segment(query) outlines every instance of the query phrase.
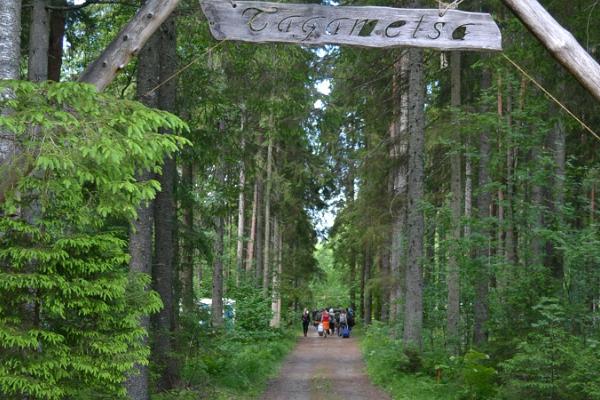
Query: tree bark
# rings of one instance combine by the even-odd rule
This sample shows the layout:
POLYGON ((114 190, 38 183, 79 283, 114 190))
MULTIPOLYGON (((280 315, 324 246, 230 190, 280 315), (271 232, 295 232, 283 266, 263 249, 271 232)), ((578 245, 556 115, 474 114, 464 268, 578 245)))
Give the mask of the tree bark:
POLYGON ((281 288, 282 264, 282 236, 280 226, 277 217, 274 217, 273 229, 274 255, 274 260, 275 270, 272 276, 272 304, 271 306, 273 314, 270 324, 271 327, 279 328, 281 324, 281 307, 282 303, 281 288))
MULTIPOLYGON (((2 0, 0 3, 0 80, 14 80, 19 79, 20 49, 21 17, 21 0, 2 0)), ((16 143, 15 135, 10 132, 0 130, 0 203, 3 202, 7 191, 11 189, 25 173, 29 173, 32 168, 31 163, 23 157, 18 157, 18 149, 16 143)), ((11 110, 0 109, 0 115, 4 115, 11 110)), ((10 95, 10 93, 0 93, 1 96, 10 95)))
MULTIPOLYGON (((481 230, 481 236, 486 239, 484 243, 480 243, 477 247, 477 253, 478 269, 476 273, 474 308, 474 328, 473 341, 476 346, 481 346, 487 343, 488 334, 486 325, 489 316, 488 305, 489 279, 489 241, 490 233, 487 227, 487 220, 490 216, 491 195, 489 189, 490 177, 489 168, 491 148, 488 132, 484 130, 480 133, 479 156, 478 183, 477 210, 478 212, 478 218, 483 227, 481 230)), ((488 89, 491 84, 491 75, 488 70, 484 70, 481 85, 482 90, 488 89)))
POLYGON ((47 0, 33 0, 33 4, 30 29, 29 46, 28 71, 28 79, 33 82, 39 82, 46 81, 48 77, 49 34, 49 15, 47 9, 47 0))
POLYGON ((256 229, 258 206, 258 179, 255 178, 253 194, 252 213, 251 217, 250 230, 249 240, 247 244, 246 259, 246 267, 245 267, 247 275, 252 270, 254 263, 254 256, 256 237, 256 229))
POLYGON ((194 167, 192 161, 187 161, 183 163, 182 172, 182 182, 183 190, 187 192, 184 198, 183 207, 184 242, 183 249, 183 260, 181 270, 182 302, 184 311, 190 313, 194 308, 194 296, 193 292, 194 262, 194 202, 192 201, 193 195, 194 167))
MULTIPOLYGON (((211 320, 213 327, 220 328, 224 325, 223 314, 223 268, 224 246, 223 242, 224 234, 224 219, 222 215, 214 217, 216 238, 215 239, 214 248, 213 274, 212 285, 212 297, 211 320)), ((219 187, 223 187, 225 180, 223 168, 222 164, 219 168, 217 180, 219 187)))
POLYGON ((265 207, 264 228, 264 245, 263 252, 264 250, 263 261, 264 261, 263 268, 263 293, 268 295, 269 287, 269 281, 271 270, 270 254, 271 252, 271 201, 272 179, 272 160, 273 140, 270 136, 268 140, 266 173, 266 188, 264 196, 265 207))
POLYGON ((451 106, 453 107, 454 149, 451 154, 451 188, 452 196, 451 200, 452 222, 452 247, 449 253, 447 281, 448 292, 447 307, 447 333, 449 348, 453 354, 457 354, 460 350, 459 322, 460 318, 460 272, 458 260, 462 227, 461 228, 462 204, 461 161, 461 143, 457 112, 461 104, 461 52, 451 52, 451 106))
MULTIPOLYGON (((153 352, 153 358, 157 361, 158 365, 164 368, 157 382, 157 388, 159 392, 173 388, 177 378, 177 366, 175 360, 172 356, 172 334, 175 326, 173 292, 175 278, 174 259, 174 237, 176 218, 174 191, 176 168, 174 157, 167 157, 164 161, 161 175, 157 177, 161 185, 161 190, 157 195, 155 201, 155 250, 156 258, 153 271, 153 277, 154 287, 160 296, 164 306, 156 316, 156 328, 153 352)), ((159 31, 160 35, 159 59, 160 65, 160 81, 164 83, 159 90, 159 108, 166 111, 175 112, 177 80, 165 81, 177 70, 176 34, 174 17, 167 19, 159 31)))
POLYGON ((407 209, 408 153, 408 69, 408 53, 403 53, 394 65, 393 85, 394 107, 394 120, 390 132, 392 139, 392 157, 394 165, 392 172, 393 180, 393 197, 392 245, 390 263, 392 279, 392 287, 390 291, 390 321, 392 322, 398 319, 403 310, 405 283, 406 259, 406 239, 407 209))
MULTIPOLYGON (((245 209, 245 198, 244 194, 246 181, 245 170, 245 163, 243 159, 240 162, 239 182, 238 205, 237 237, 236 258, 236 266, 237 272, 236 279, 236 283, 239 287, 240 280, 243 270, 243 257, 244 235, 245 209)), ((242 154, 245 148, 245 141, 242 136, 241 143, 242 154)), ((244 132, 244 115, 242 115, 242 124, 241 131, 244 132)))
POLYGON ((423 49, 409 49, 409 147, 408 198, 407 235, 409 242, 407 255, 405 313, 403 338, 406 345, 422 349, 423 302, 423 285, 422 270, 424 223, 424 217, 422 207, 424 192, 424 102, 425 92, 423 62, 423 49))
POLYGON ((563 65, 596 99, 600 102, 600 66, 591 55, 586 52, 570 32, 565 29, 535 0, 503 0, 504 4, 512 10, 515 14, 549 51, 555 59, 563 65))
POLYGON ((99 92, 110 84, 118 72, 125 68, 127 64, 144 46, 146 42, 171 14, 180 0, 147 0, 131 20, 93 63, 87 67, 80 77, 78 81, 93 84, 99 92))
MULTIPOLYGON (((50 31, 48 57, 48 68, 47 75, 49 80, 60 81, 63 52, 63 43, 65 31, 65 11, 57 9, 50 10, 50 31)), ((58 8, 67 6, 66 0, 52 0, 52 5, 58 7, 58 8)))
MULTIPOLYGON (((133 221, 129 239, 130 269, 131 273, 142 273, 150 275, 152 271, 152 252, 154 217, 153 209, 153 202, 139 206, 137 219, 133 221)), ((136 91, 138 99, 147 106, 153 108, 158 106, 158 96, 154 92, 148 94, 148 90, 156 85, 159 79, 159 54, 160 37, 156 33, 146 44, 140 54, 137 73, 138 82, 136 91)), ((126 387, 129 397, 134 400, 149 400, 149 395, 148 385, 149 381, 149 373, 148 366, 136 365, 126 383, 126 387)), ((138 178, 139 181, 146 181, 152 178, 150 171, 143 171, 138 178)), ((149 317, 144 317, 140 322, 141 327, 148 331, 150 326, 149 317)))
POLYGON ((506 220, 505 249, 506 259, 510 269, 512 270, 517 261, 516 254, 513 207, 514 183, 514 169, 515 151, 512 139, 512 129, 513 125, 512 114, 513 96, 512 91, 512 87, 509 82, 507 88, 506 111, 508 134, 506 142, 506 207, 505 212, 506 220))
POLYGON ((372 251, 371 248, 371 244, 368 244, 366 249, 364 253, 363 268, 363 302, 362 306, 363 310, 363 321, 365 325, 370 325, 372 321, 372 292, 369 281, 370 279, 373 261, 372 251))
POLYGON ((0 4, 0 80, 19 79, 20 47, 21 19, 21 0, 3 0, 0 4))

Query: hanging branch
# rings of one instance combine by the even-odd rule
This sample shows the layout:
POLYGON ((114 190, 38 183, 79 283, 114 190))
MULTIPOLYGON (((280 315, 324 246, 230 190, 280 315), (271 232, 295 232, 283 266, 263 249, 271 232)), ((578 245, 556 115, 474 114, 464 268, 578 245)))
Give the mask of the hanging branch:
POLYGON ((569 31, 564 28, 535 0, 503 0, 504 4, 509 7, 522 22, 550 52, 594 97, 600 101, 600 67, 593 57, 585 51, 569 31))

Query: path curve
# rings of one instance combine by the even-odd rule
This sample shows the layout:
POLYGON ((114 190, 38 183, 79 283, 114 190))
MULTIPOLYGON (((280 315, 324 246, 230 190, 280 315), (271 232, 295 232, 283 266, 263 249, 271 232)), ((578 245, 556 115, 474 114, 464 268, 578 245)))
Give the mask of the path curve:
POLYGON ((391 397, 371 384, 366 374, 364 364, 357 340, 353 338, 345 339, 336 336, 326 338, 320 337, 311 329, 308 336, 300 338, 294 351, 286 358, 278 376, 269 383, 267 389, 262 398, 264 400, 329 400, 333 399, 356 400, 372 399, 377 400, 389 400, 391 397))

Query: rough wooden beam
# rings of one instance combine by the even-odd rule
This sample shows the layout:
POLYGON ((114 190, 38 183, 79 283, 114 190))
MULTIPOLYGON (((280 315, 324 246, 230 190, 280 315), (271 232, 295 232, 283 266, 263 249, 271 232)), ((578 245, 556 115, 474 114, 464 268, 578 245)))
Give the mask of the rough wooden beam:
POLYGON ((570 32, 565 29, 535 0, 503 0, 504 4, 510 8, 523 23, 540 41, 550 52, 596 99, 600 101, 600 67, 593 57, 585 51, 570 32))
POLYGON ((395 47, 410 47, 433 48, 445 50, 481 50, 496 51, 501 50, 501 32, 489 14, 467 12, 452 10, 442 13, 437 9, 403 9, 386 7, 324 6, 317 4, 298 4, 252 1, 203 0, 200 4, 209 21, 209 26, 214 37, 219 40, 237 40, 251 42, 280 42, 307 45, 338 44, 380 48, 395 47))
POLYGON ((123 29, 115 39, 111 42, 103 52, 80 76, 79 81, 94 84, 99 92, 110 84, 118 72, 123 69, 132 58, 137 55, 147 41, 169 16, 178 4, 180 0, 147 0, 132 19, 123 29))

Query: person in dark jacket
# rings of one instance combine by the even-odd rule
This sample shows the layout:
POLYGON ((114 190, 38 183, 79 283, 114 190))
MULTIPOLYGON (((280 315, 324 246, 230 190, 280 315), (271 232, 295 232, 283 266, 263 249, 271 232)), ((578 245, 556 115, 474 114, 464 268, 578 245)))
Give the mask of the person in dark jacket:
POLYGON ((308 309, 305 308, 303 313, 302 318, 303 332, 305 337, 307 336, 308 328, 311 321, 311 316, 308 310, 308 309))

